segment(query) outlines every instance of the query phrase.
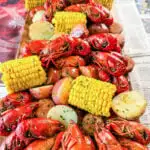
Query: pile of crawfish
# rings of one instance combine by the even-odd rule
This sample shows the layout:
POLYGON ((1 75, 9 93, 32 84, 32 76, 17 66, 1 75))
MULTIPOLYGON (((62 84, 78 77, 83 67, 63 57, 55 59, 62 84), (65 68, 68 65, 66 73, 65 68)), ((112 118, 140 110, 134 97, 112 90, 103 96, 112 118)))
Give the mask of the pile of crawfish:
MULTIPOLYGON (((48 98, 55 83, 64 77, 70 77, 75 78, 81 75, 90 77, 115 84, 117 88, 117 94, 126 91, 130 90, 130 86, 127 75, 134 67, 134 62, 130 57, 122 54, 122 50, 124 45, 124 39, 121 33, 122 29, 121 25, 115 22, 112 16, 108 10, 100 4, 97 4, 90 0, 68 0, 47 0, 43 6, 35 8, 29 12, 32 18, 36 12, 40 10, 46 10, 43 19, 44 20, 51 22, 54 14, 57 11, 72 11, 85 13, 88 20, 87 26, 80 24, 74 27, 70 33, 71 34, 63 34, 52 40, 35 40, 27 42, 22 49, 21 57, 25 57, 33 55, 39 55, 42 65, 47 72, 48 79, 44 88, 36 89, 36 96, 32 97, 33 91, 20 92, 8 95, 0 100, 0 136, 5 136, 5 138, 0 146, 0 150, 62 150, 131 150, 148 150, 146 145, 150 143, 150 130, 136 121, 128 121, 112 115, 110 118, 102 118, 102 122, 97 121, 91 122, 93 129, 90 137, 81 125, 71 121, 67 129, 58 121, 47 118, 47 113, 54 105, 53 100, 42 98, 48 98), (46 91, 44 95, 40 94, 41 90, 46 91)), ((76 111, 81 122, 84 120, 86 113, 76 108, 76 111)), ((93 114, 91 118, 96 118, 93 114)))
POLYGON ((114 21, 113 17, 107 9, 100 4, 97 4, 92 1, 76 0, 77 1, 72 0, 68 1, 62 0, 47 0, 44 6, 35 8, 29 12, 32 18, 36 12, 40 10, 45 10, 45 20, 51 22, 53 16, 56 11, 72 11, 85 13, 87 17, 88 21, 87 26, 80 24, 74 27, 70 33, 71 34, 64 34, 52 40, 34 40, 26 43, 22 49, 22 53, 21 56, 24 57, 34 55, 39 55, 43 66, 48 72, 48 79, 47 84, 53 84, 61 78, 63 77, 70 76, 74 78, 82 74, 82 75, 90 77, 115 84, 117 88, 117 93, 121 93, 130 89, 130 85, 127 77, 127 73, 133 69, 134 65, 134 61, 130 57, 122 55, 122 51, 124 44, 124 38, 122 34, 122 26, 114 21))
POLYGON ((90 126, 94 126, 90 137, 81 124, 77 124, 72 121, 71 120, 67 130, 59 121, 50 119, 45 117, 45 115, 41 116, 43 111, 47 112, 46 108, 48 105, 48 109, 52 108, 54 105, 51 100, 36 100, 31 96, 29 92, 19 92, 12 94, 8 95, 1 100, 0 107, 0 136, 6 136, 0 146, 0 150, 56 150, 97 150, 95 149, 104 150, 148 150, 146 145, 150 143, 150 130, 141 124, 137 122, 133 121, 128 121, 117 117, 113 115, 109 118, 100 118, 91 114, 85 114, 80 110, 76 110, 80 119, 84 122, 86 117, 86 121, 91 120, 90 126))

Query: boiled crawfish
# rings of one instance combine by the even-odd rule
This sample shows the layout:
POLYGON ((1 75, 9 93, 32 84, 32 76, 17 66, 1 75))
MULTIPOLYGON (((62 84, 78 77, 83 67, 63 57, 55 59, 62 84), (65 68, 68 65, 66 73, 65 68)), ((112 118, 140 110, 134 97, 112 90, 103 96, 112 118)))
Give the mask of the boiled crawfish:
POLYGON ((63 59, 63 57, 55 61, 55 64, 56 68, 70 67, 74 67, 85 66, 86 64, 85 60, 81 57, 79 56, 71 56, 67 57, 64 57, 63 59))
POLYGON ((17 127, 17 124, 21 122, 21 121, 25 119, 34 117, 34 112, 37 107, 38 107, 38 103, 34 102, 32 103, 30 103, 20 107, 18 107, 12 110, 5 111, 5 112, 1 114, 0 121, 0 135, 2 136, 6 136, 17 127))
POLYGON ((69 6, 64 9, 66 11, 81 12, 85 13, 87 15, 88 19, 94 23, 103 23, 109 26, 110 25, 113 23, 113 18, 109 16, 111 16, 109 11, 101 5, 100 4, 96 4, 92 2, 85 4, 78 4, 69 6))
POLYGON ((122 75, 122 76, 117 77, 113 76, 113 82, 112 83, 116 85, 117 89, 117 93, 121 93, 129 90, 130 89, 129 82, 126 77, 122 75))
POLYGON ((92 55, 91 53, 93 60, 94 64, 95 63, 101 68, 108 73, 114 76, 120 76, 125 74, 126 72, 126 66, 127 68, 126 62, 125 62, 118 57, 119 56, 114 55, 114 53, 101 52, 97 51, 96 52, 92 52, 92 55))
POLYGON ((21 106, 30 102, 31 102, 31 95, 29 93, 25 92, 18 92, 16 93, 10 94, 4 97, 0 100, 0 114, 5 111, 9 109, 15 108, 19 106, 21 106))
POLYGON ((68 35, 63 35, 51 41, 48 45, 47 49, 42 51, 41 52, 40 57, 41 55, 41 59, 43 66, 48 67, 51 61, 54 65, 58 66, 56 65, 55 60, 61 57, 65 57, 70 56, 73 54, 80 55, 80 56, 84 56, 88 55, 91 51, 89 44, 85 41, 78 38, 73 38, 68 35))
POLYGON ((112 134, 110 131, 103 127, 96 125, 96 132, 94 134, 95 139, 98 146, 99 150, 122 150, 122 148, 118 141, 116 139, 112 134))
POLYGON ((55 142, 54 146, 52 150, 58 150, 61 145, 63 149, 64 150, 95 150, 95 147, 91 139, 89 139, 91 138, 82 134, 79 128, 76 123, 71 122, 68 128, 65 132, 62 132, 59 134, 58 135, 55 142))
POLYGON ((115 51, 120 53, 121 51, 121 49, 118 43, 117 38, 108 33, 103 33, 99 34, 95 34, 88 37, 87 40, 91 47, 95 50, 107 52, 115 51))
POLYGON ((55 120, 44 118, 32 118, 34 119, 30 119, 22 121, 17 127, 15 131, 10 134, 3 142, 0 147, 0 150, 21 150, 31 143, 33 140, 40 139, 45 139, 49 137, 54 136, 56 132, 60 131, 63 127, 60 122, 55 120))
POLYGON ((150 143, 150 129, 147 128, 141 124, 137 122, 132 121, 128 121, 120 118, 113 118, 109 120, 108 121, 108 122, 106 126, 107 128, 115 134, 121 137, 129 138, 138 142, 144 145, 145 145, 149 143, 150 143))
POLYGON ((141 144, 126 138, 119 138, 118 140, 121 145, 124 149, 122 150, 147 150, 149 149, 145 146, 141 144))
POLYGON ((49 41, 45 40, 35 40, 25 43, 24 47, 23 45, 21 56, 24 57, 30 56, 36 54, 34 55, 39 55, 42 50, 46 48, 49 41))

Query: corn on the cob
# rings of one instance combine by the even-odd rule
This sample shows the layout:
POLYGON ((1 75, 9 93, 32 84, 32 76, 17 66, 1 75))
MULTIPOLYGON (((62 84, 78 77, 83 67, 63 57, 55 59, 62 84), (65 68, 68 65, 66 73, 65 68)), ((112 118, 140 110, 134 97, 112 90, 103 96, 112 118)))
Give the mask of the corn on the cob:
POLYGON ((72 105, 96 115, 106 116, 106 117, 110 116, 110 112, 109 111, 111 107, 112 102, 112 98, 116 90, 116 86, 110 83, 104 82, 91 78, 83 76, 80 76, 74 80, 73 83, 70 93, 68 102, 72 105))
POLYGON ((42 85, 46 80, 46 74, 44 70, 41 65, 41 63, 38 57, 39 56, 31 56, 25 58, 13 60, 8 61, 1 64, 0 65, 0 72, 2 72, 2 80, 4 83, 8 92, 9 93, 13 93, 18 91, 22 91, 23 90, 28 89, 35 86, 42 85))
POLYGON ((104 6, 110 10, 112 8, 113 2, 115 0, 93 0, 97 3, 100 3, 104 6))
POLYGON ((25 0, 25 7, 28 11, 29 10, 33 8, 38 6, 42 6, 45 2, 47 0, 25 0))
POLYGON ((71 29, 76 25, 79 24, 86 24, 86 15, 82 13, 78 12, 65 12, 61 11, 63 12, 56 12, 52 21, 55 25, 55 33, 70 33, 71 29))

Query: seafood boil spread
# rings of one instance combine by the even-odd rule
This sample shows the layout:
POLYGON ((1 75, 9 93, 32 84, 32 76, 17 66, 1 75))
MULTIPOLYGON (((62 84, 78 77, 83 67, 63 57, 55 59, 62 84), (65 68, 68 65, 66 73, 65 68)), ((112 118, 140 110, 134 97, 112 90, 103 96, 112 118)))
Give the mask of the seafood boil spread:
POLYGON ((128 56, 123 54, 125 40, 122 33, 123 29, 122 25, 116 22, 110 11, 110 5, 103 5, 92 0, 52 0, 42 1, 43 5, 38 3, 39 7, 33 3, 35 1, 26 0, 26 7, 28 10, 24 33, 21 41, 17 58, 0 64, 0 71, 2 74, 2 80, 9 94, 0 100, 0 136, 4 139, 0 145, 0 150, 148 150, 147 146, 150 142, 150 129, 140 123, 139 119, 144 112, 147 106, 147 102, 144 97, 140 92, 133 90, 128 77, 128 73, 134 68, 134 61, 128 56))

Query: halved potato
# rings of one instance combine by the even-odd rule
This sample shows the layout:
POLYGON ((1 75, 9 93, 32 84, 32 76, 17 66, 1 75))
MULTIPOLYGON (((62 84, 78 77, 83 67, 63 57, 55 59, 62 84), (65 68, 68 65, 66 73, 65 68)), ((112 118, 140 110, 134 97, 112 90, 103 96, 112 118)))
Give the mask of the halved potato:
POLYGON ((119 116, 128 120, 133 120, 139 118, 144 112, 146 108, 147 104, 147 103, 143 95, 142 96, 139 92, 135 91, 127 91, 129 92, 125 92, 120 94, 115 97, 114 98, 112 102, 112 108, 115 113, 119 116))
POLYGON ((41 21, 43 22, 36 22, 30 25, 29 30, 29 36, 31 39, 32 40, 48 40, 53 36, 54 32, 54 28, 52 24, 46 21, 41 21))
POLYGON ((32 88, 30 90, 31 95, 35 98, 38 99, 42 99, 49 98, 50 97, 52 93, 53 85, 46 85, 44 86, 32 88))
POLYGON ((56 105, 58 106, 53 106, 55 107, 51 108, 47 115, 47 118, 49 118, 60 121, 63 125, 65 125, 66 128, 70 122, 71 121, 75 121, 73 122, 77 123, 78 119, 76 112, 70 107, 69 107, 65 105, 56 105))

